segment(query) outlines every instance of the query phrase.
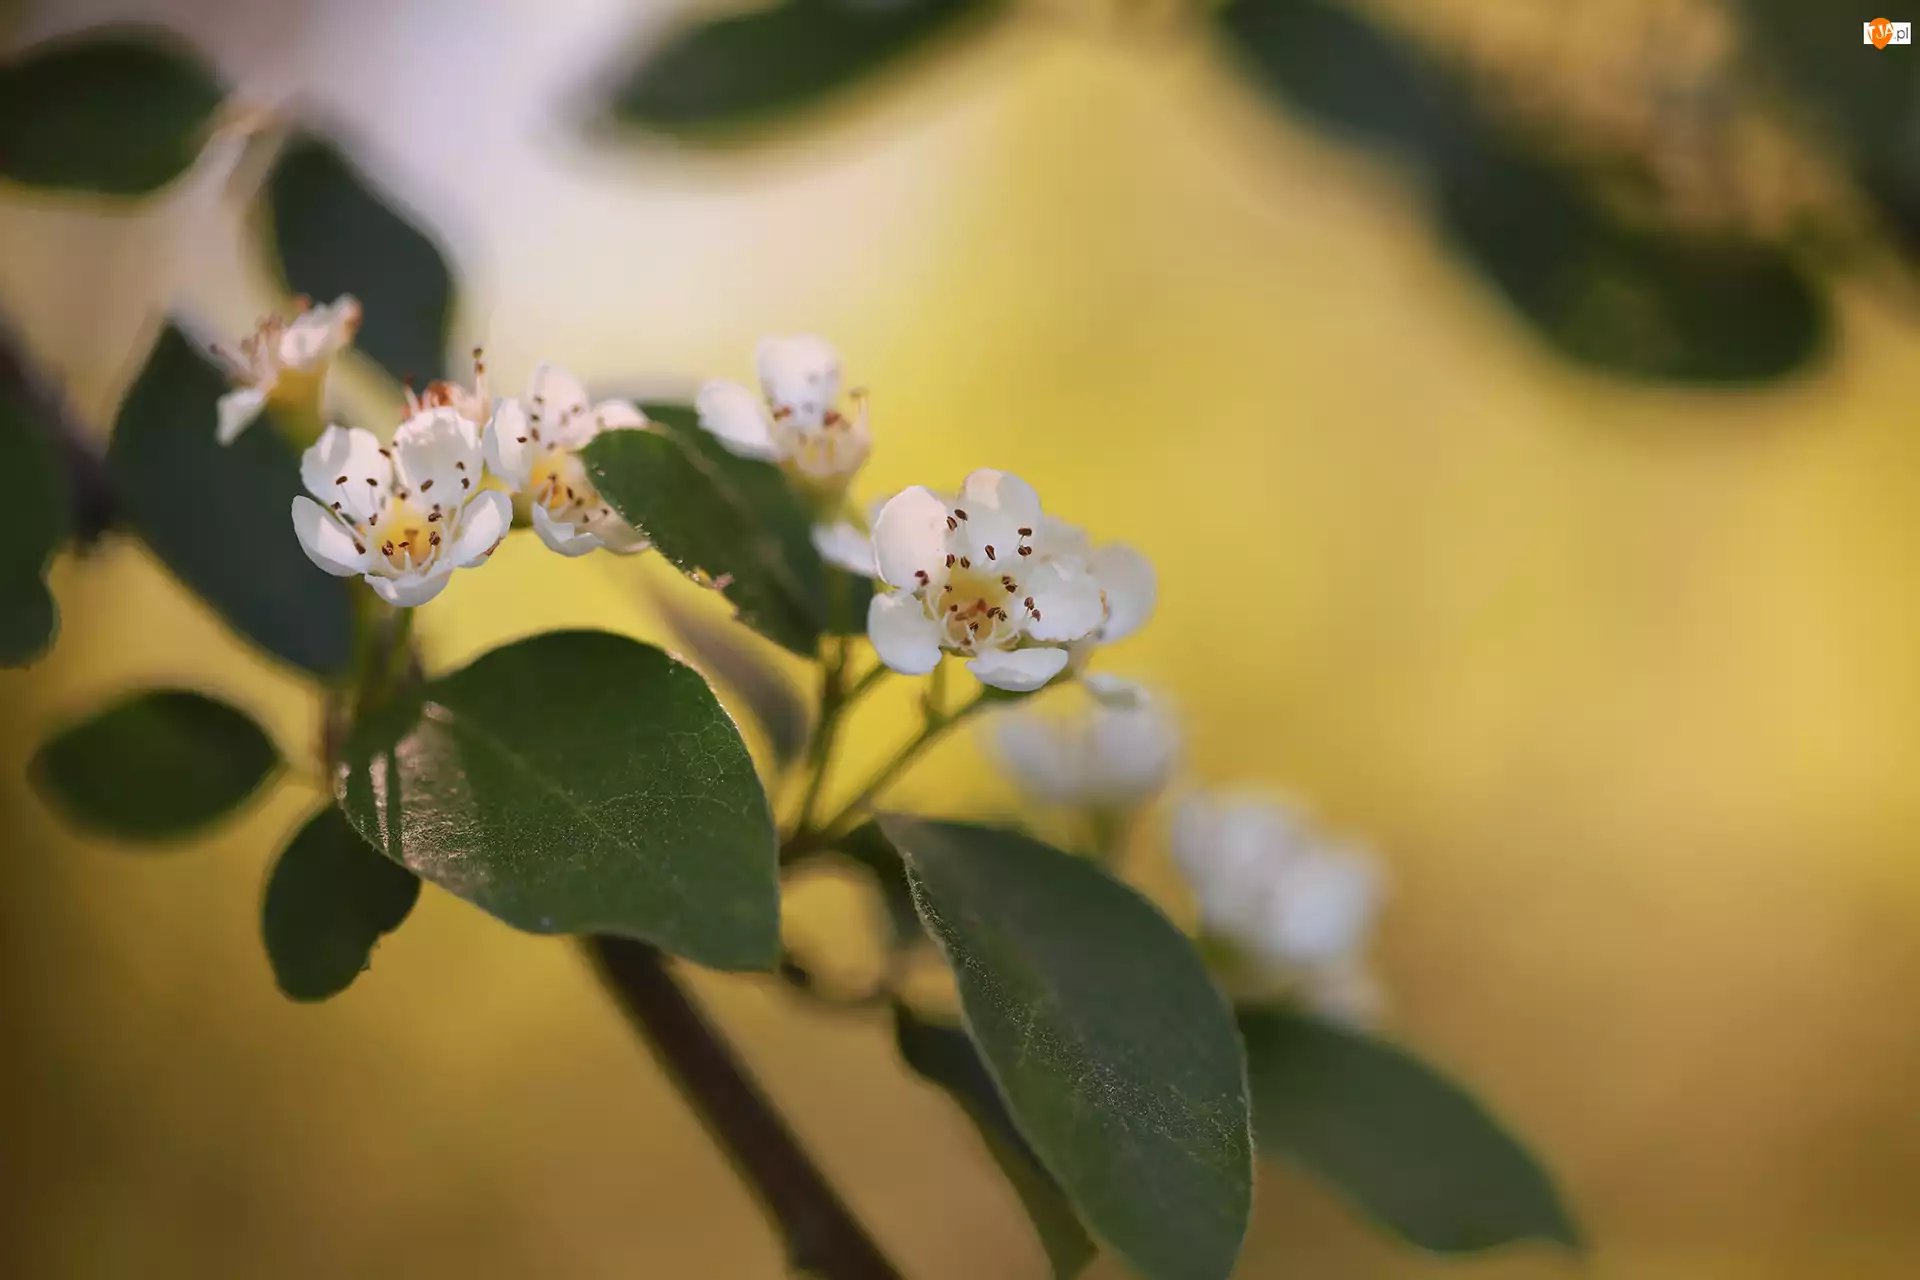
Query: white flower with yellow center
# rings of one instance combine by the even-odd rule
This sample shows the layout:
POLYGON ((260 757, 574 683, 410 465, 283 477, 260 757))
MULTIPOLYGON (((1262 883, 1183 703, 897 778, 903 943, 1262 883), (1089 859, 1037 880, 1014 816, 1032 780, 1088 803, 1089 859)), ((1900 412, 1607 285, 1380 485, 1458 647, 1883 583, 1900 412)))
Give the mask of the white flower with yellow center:
POLYGON ((1025 481, 1004 472, 981 468, 968 476, 957 499, 950 502, 924 487, 909 488, 886 502, 874 524, 873 545, 880 579, 896 589, 872 596, 867 631, 881 661, 897 672, 913 675, 931 672, 946 651, 966 657, 968 669, 981 682, 1007 691, 1026 692, 1042 687, 1069 664, 1068 643, 1092 636, 1107 618, 1101 588, 1076 554, 1054 555, 1040 535, 1044 518, 1037 493, 1025 481))
POLYGON ((523 400, 502 399, 483 438, 487 466, 515 492, 529 495, 532 524, 547 547, 569 557, 604 548, 624 555, 644 551, 650 544, 644 533, 632 527, 601 499, 578 452, 604 431, 645 428, 649 420, 633 403, 615 399, 591 405, 584 387, 570 372, 546 363, 536 369, 523 400))
POLYGON ((1116 676, 1097 674, 1084 678, 1086 702, 1065 716, 1023 706, 1002 712, 987 722, 992 744, 1006 772, 1021 789, 1042 802, 1086 809, 1126 809, 1145 802, 1167 784, 1179 756, 1181 731, 1171 709, 1143 686, 1116 676))
POLYGON ((1174 813, 1170 853, 1196 895, 1204 930, 1232 945, 1271 977, 1288 984, 1315 1010, 1350 1021, 1366 1021, 1376 1012, 1380 997, 1364 959, 1384 891, 1384 875, 1378 863, 1367 852, 1322 838, 1292 810, 1263 795, 1232 794, 1189 796, 1174 813))
POLYGON ((841 366, 837 352, 825 339, 813 336, 762 339, 755 352, 761 395, 736 382, 716 381, 703 385, 695 399, 701 426, 737 455, 776 463, 791 473, 817 497, 832 506, 870 454, 871 443, 864 392, 853 391, 854 410, 851 418, 839 408, 841 366))
POLYGON ((263 318, 253 333, 241 341, 237 357, 216 346, 214 353, 227 363, 235 389, 221 396, 217 404, 216 440, 230 445, 269 405, 292 409, 315 416, 320 413, 325 380, 334 356, 352 342, 361 322, 361 304, 348 294, 329 304, 312 308, 303 303, 291 322, 276 315, 263 318))
POLYGON ((301 459, 302 482, 313 497, 295 496, 292 507, 293 522, 302 547, 317 566, 338 576, 362 575, 383 600, 400 607, 418 606, 438 595, 455 569, 478 565, 493 551, 512 525, 511 502, 503 492, 481 487, 483 465, 475 425, 449 406, 426 409, 399 426, 390 451, 369 431, 330 426, 301 459))

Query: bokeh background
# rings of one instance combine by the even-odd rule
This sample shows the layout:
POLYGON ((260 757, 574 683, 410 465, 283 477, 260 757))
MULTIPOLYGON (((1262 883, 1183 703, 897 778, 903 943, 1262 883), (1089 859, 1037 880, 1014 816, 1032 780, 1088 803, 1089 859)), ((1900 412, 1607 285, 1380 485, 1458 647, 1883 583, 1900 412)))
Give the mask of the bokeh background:
MULTIPOLYGON (((862 498, 992 465, 1019 471, 1063 514, 1144 547, 1162 572, 1160 615, 1105 664, 1167 688, 1188 717, 1191 783, 1269 783, 1379 848, 1396 878, 1377 953, 1393 999, 1389 1031, 1478 1090, 1552 1165, 1594 1245, 1584 1263, 1540 1251, 1443 1264, 1392 1246, 1302 1177, 1265 1169, 1243 1274, 1363 1277, 1899 1277, 1920 1270, 1920 632, 1920 448, 1910 387, 1920 316, 1897 254, 1857 251, 1831 276, 1821 349, 1787 376, 1712 388, 1614 376, 1556 353, 1447 242, 1408 169, 1273 108, 1176 7, 1041 2, 766 136, 711 145, 582 127, 618 59, 689 16, 680 5, 593 0, 474 7, 442 0, 50 0, 5 11, 7 45, 105 18, 155 19, 187 32, 248 94, 313 111, 443 239, 462 276, 461 338, 484 342, 505 391, 549 358, 604 386, 683 391, 703 376, 747 376, 759 334, 822 331, 872 393, 878 444, 862 498)), ((25 787, 24 763, 50 728, 130 687, 171 681, 212 689, 263 720, 296 759, 315 741, 317 703, 230 635, 131 540, 57 563, 63 632, 49 659, 0 680, 0 1268, 7 1276, 777 1276, 778 1242, 567 945, 517 935, 433 889, 346 997, 312 1008, 278 997, 256 933, 267 861, 322 795, 304 766, 202 845, 152 854, 80 840, 25 787)), ((886 1021, 805 1010, 768 980, 694 979, 885 1247, 916 1277, 1041 1276, 1044 1258, 964 1118, 894 1062, 886 1021)), ((236 336, 278 297, 215 160, 135 215, 0 188, 0 302, 86 420, 103 430, 164 306, 236 336)), ((1508 108, 1578 128, 1636 128, 1628 86, 1744 38, 1725 5, 1592 1, 1552 5, 1362 5, 1406 38, 1503 77, 1508 108)), ((664 640, 659 597, 701 603, 658 562, 562 561, 520 534, 418 620, 436 667, 532 631, 586 623, 664 640)), ((913 805, 959 813, 1011 803, 972 740, 956 740, 899 790, 913 805)), ((1762 203, 1827 200, 1819 146, 1746 159, 1762 203)), ((811 885, 790 924, 817 944, 855 933, 863 904, 847 885, 811 885)), ((879 758, 911 718, 900 688, 859 721, 843 784, 879 758)), ((1178 901, 1150 823, 1135 842, 1133 873, 1178 901)), ((1876 13, 1832 11, 1839 45, 1876 13)))

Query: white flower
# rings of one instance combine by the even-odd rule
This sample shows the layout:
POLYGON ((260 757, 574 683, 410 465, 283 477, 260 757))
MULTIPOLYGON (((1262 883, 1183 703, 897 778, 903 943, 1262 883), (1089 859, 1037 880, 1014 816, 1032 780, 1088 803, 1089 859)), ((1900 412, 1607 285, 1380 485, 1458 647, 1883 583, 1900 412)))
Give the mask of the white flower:
POLYGON ((756 351, 756 367, 762 395, 736 382, 716 381, 705 384, 695 398, 701 425, 737 455, 780 464, 824 498, 838 498, 872 449, 864 393, 853 391, 854 416, 844 415, 838 406, 841 372, 838 354, 825 339, 809 336, 762 339, 756 351))
POLYGON ((220 444, 231 444, 270 404, 300 409, 318 415, 325 379, 334 356, 352 342, 361 320, 361 304, 348 294, 330 304, 312 308, 303 303, 290 323, 277 315, 262 318, 254 332, 241 341, 238 357, 216 347, 215 354, 227 362, 236 389, 221 396, 217 405, 216 437, 220 444))
POLYGON ((399 426, 390 451, 369 431, 330 426, 302 456, 301 479, 313 497, 295 496, 291 514, 301 545, 315 565, 338 576, 361 575, 390 604, 407 608, 428 602, 442 590, 454 569, 478 565, 491 553, 512 526, 511 502, 503 492, 481 488, 482 460, 475 426, 450 406, 427 409, 399 426))
POLYGON ((502 399, 484 436, 484 450, 488 467, 513 491, 530 495, 532 524, 544 544, 561 555, 578 556, 601 547, 624 555, 644 551, 650 544, 645 535, 628 524, 601 499, 578 452, 603 431, 645 428, 649 420, 631 401, 609 400, 591 405, 584 387, 571 373, 550 364, 541 364, 532 377, 524 401, 502 399))
POLYGON ((1157 579, 1151 563, 1136 549, 1120 542, 1094 546, 1087 534, 1076 526, 1050 516, 1044 518, 1040 530, 1040 543, 1051 555, 1076 557, 1101 586, 1104 605, 1103 621, 1095 631, 1071 647, 1076 664, 1083 664, 1095 648, 1121 640, 1137 632, 1151 617, 1157 600, 1157 579))
POLYGON ((1188 797, 1172 821, 1171 853, 1198 900, 1204 929, 1241 949, 1271 973, 1291 979, 1308 1003, 1333 1015, 1363 1017, 1380 1003, 1363 959, 1384 890, 1383 873, 1373 858, 1361 850, 1327 841, 1287 808, 1261 795, 1204 796, 1188 797))
POLYGON ((1177 761, 1181 741, 1177 721, 1164 702, 1136 683, 1109 675, 1089 675, 1083 682, 1089 701, 1068 718, 1022 706, 999 713, 987 725, 1002 765, 1018 786, 1043 802, 1086 808, 1120 808, 1142 803, 1165 786, 1177 761))
POLYGON ((410 418, 428 409, 442 407, 452 408, 462 417, 474 425, 476 432, 487 426, 493 414, 493 401, 488 394, 483 349, 473 348, 474 385, 471 390, 455 382, 444 380, 430 382, 424 393, 416 394, 410 384, 406 389, 406 416, 410 418))
POLYGON ((1038 494, 1022 480, 1003 472, 983 468, 968 475, 958 499, 951 504, 924 487, 909 488, 886 502, 875 523, 873 542, 880 579, 897 589, 872 596, 867 631, 881 660, 895 671, 917 676, 934 670, 944 650, 968 657, 968 670, 984 684, 1021 693, 1042 687, 1069 664, 1068 643, 1094 635, 1107 618, 1100 587, 1077 554, 1055 554, 1041 535, 1044 523, 1038 494))

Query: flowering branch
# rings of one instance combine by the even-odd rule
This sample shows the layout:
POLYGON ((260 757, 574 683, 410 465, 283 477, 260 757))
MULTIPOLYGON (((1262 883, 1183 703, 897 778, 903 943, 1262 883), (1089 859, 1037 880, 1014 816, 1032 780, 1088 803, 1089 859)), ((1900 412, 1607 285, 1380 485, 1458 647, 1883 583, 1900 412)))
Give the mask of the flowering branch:
POLYGON ((600 935, 585 942, 606 983, 692 1109, 782 1231, 792 1269, 832 1280, 898 1280, 899 1274, 862 1229, 726 1043, 667 968, 659 950, 632 939, 600 935))

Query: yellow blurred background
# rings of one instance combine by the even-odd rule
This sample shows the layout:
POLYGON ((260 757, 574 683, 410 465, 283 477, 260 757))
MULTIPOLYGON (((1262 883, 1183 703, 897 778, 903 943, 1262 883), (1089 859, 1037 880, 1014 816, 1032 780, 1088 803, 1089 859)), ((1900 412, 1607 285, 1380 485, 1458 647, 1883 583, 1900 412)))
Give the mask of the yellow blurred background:
MULTIPOLYGON (((1031 479, 1053 509, 1147 550, 1162 575, 1160 614, 1105 665, 1164 685, 1186 711, 1192 783, 1270 782, 1379 848, 1396 877, 1379 949, 1396 1036, 1476 1088, 1553 1167, 1595 1247, 1585 1263, 1534 1250, 1446 1264, 1397 1249, 1300 1176, 1264 1170, 1246 1277, 1910 1277, 1920 1264, 1920 600, 1920 441, 1909 404, 1917 319, 1869 281, 1841 287, 1833 347, 1806 376, 1752 391, 1689 391, 1613 381, 1557 360, 1437 241, 1414 188, 1389 166, 1272 116, 1199 39, 1048 5, 766 145, 699 152, 641 139, 589 144, 576 123, 613 51, 683 12, 606 0, 491 6, 373 0, 51 0, 14 18, 10 42, 108 17, 147 17, 185 30, 252 96, 298 102, 338 125, 355 156, 442 233, 463 273, 459 340, 483 341, 505 392, 548 358, 604 386, 684 389, 700 376, 747 376, 759 334, 825 332, 872 395, 878 444, 861 497, 997 465, 1031 479)), ((10 1276, 777 1276, 773 1234, 566 944, 517 935, 433 889, 347 996, 315 1008, 279 998, 257 937, 257 900, 272 853, 320 798, 305 764, 204 845, 156 854, 81 841, 26 790, 24 762, 51 727, 137 685, 176 682, 212 689, 264 720, 297 761, 309 756, 318 708, 294 680, 253 656, 129 541, 57 563, 63 632, 51 657, 0 685, 0 1272, 10 1276)), ((798 1009, 770 979, 694 980, 884 1246, 916 1277, 1043 1276, 1043 1255, 962 1116, 894 1063, 885 1020, 798 1009)), ((276 298, 210 163, 154 210, 126 216, 0 190, 0 302, 102 430, 156 308, 171 303, 235 336, 276 298)), ((584 623, 666 640, 652 593, 685 590, 659 562, 561 561, 522 533, 420 615, 429 658, 443 668, 529 631, 584 623)), ((956 740, 897 794, 943 813, 1010 803, 971 740, 956 740)), ((860 722, 842 784, 860 775, 909 724, 899 687, 860 722)), ((847 904, 828 892, 796 928, 847 928, 847 904)), ((1170 889, 1151 828, 1134 851, 1143 882, 1170 889)))

